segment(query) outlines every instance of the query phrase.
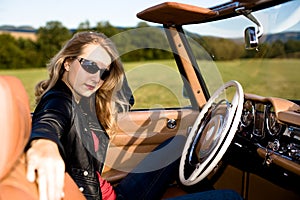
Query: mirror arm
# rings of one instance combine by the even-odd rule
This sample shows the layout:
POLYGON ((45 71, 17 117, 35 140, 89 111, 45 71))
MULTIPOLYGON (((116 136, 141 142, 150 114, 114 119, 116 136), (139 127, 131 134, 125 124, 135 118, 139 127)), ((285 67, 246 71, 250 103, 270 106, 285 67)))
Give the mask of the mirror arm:
POLYGON ((237 8, 235 11, 238 13, 241 13, 242 14, 257 25, 257 29, 258 29, 257 33, 257 37, 260 38, 263 34, 263 28, 261 24, 251 13, 253 11, 249 10, 246 10, 245 7, 239 7, 241 8, 237 8))

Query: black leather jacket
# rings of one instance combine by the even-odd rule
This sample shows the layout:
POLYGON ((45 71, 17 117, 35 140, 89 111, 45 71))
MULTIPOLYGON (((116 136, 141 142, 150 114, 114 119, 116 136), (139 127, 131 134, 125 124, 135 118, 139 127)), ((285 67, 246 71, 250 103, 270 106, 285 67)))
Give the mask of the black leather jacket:
POLYGON ((57 143, 61 154, 66 164, 66 170, 74 180, 87 199, 97 200, 102 198, 99 181, 96 171, 101 173, 105 159, 109 138, 98 121, 94 112, 87 112, 89 107, 85 103, 90 99, 82 99, 78 105, 72 98, 72 94, 70 90, 65 84, 64 82, 59 80, 55 86, 44 95, 34 111, 32 121, 32 129, 30 141, 40 138, 47 138, 57 143), (94 140, 92 135, 92 131, 96 134, 99 141, 98 151, 96 151, 94 147, 94 140))

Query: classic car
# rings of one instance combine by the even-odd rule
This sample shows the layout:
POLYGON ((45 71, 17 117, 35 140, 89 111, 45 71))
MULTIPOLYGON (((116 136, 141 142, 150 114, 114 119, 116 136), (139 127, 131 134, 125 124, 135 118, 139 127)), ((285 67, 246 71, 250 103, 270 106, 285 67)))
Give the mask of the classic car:
MULTIPOLYGON (((141 66, 140 62, 125 67, 128 84, 132 91, 127 97, 134 101, 129 112, 119 113, 118 122, 119 130, 111 141, 103 173, 103 177, 115 185, 144 158, 151 153, 159 159, 164 155, 162 163, 180 158, 179 177, 178 181, 171 185, 164 198, 177 196, 193 191, 202 191, 205 184, 209 183, 216 189, 234 189, 246 200, 271 199, 300 199, 300 195, 298 183, 300 179, 300 119, 299 70, 299 48, 295 51, 282 51, 282 46, 275 44, 299 44, 299 32, 293 30, 299 27, 299 1, 279 0, 233 0, 209 8, 201 7, 201 0, 198 6, 174 2, 165 2, 145 9, 137 14, 138 18, 155 25, 137 28, 111 37, 114 42, 123 41, 128 36, 142 33, 155 34, 165 42, 147 43, 147 39, 136 48, 120 49, 121 56, 143 49, 154 49, 173 55, 174 63, 167 60, 146 61, 141 66), (168 138, 184 138, 184 144, 177 151, 167 155, 168 145, 158 151, 151 151, 168 138), (279 53, 274 53, 275 48, 279 48, 279 53)), ((153 166, 143 166, 142 170, 153 170, 153 166)), ((175 141, 169 145, 176 145, 175 141)))
MULTIPOLYGON (((107 165, 103 175, 115 184, 155 147, 169 137, 183 136, 187 138, 183 151, 167 156, 175 159, 182 155, 179 173, 181 186, 193 187, 208 178, 216 189, 227 188, 233 189, 241 194, 244 199, 299 199, 300 195, 297 184, 299 180, 300 170, 299 150, 300 118, 299 96, 288 94, 288 90, 281 86, 287 84, 293 94, 297 92, 298 77, 289 82, 290 78, 284 71, 289 71, 284 65, 288 60, 299 63, 299 56, 290 57, 281 54, 268 59, 263 44, 276 40, 267 32, 286 30, 278 27, 289 22, 291 27, 300 21, 297 17, 295 23, 291 22, 292 16, 299 12, 299 2, 282 0, 234 1, 208 8, 201 7, 201 1, 198 6, 172 2, 167 2, 145 9, 137 14, 138 18, 158 25, 134 30, 112 37, 117 41, 129 34, 139 34, 139 32, 160 33, 160 38, 165 38, 166 42, 140 44, 140 49, 159 49, 174 54, 175 63, 159 61, 132 66, 126 71, 127 79, 135 98, 135 103, 130 112, 120 116, 119 131, 112 142, 108 154, 107 165), (209 50, 210 40, 205 40, 206 29, 218 31, 219 51, 226 52, 225 55, 249 52, 253 56, 237 61, 227 61, 226 68, 217 61, 218 52, 209 50), (285 22, 269 20, 261 22, 266 16, 270 18, 283 17, 286 8, 291 10, 285 22), (233 42, 223 44, 220 35, 229 33, 233 42), (237 43, 239 46, 232 49, 227 47, 237 43), (193 37, 204 32, 204 37, 193 37), (167 103, 172 99, 176 99, 175 103, 167 103), (264 73, 263 77, 257 73, 264 73), (237 74, 230 71, 236 70, 237 74)), ((173 190, 168 195, 175 196, 183 193, 173 190)), ((129 49, 120 54, 129 54, 136 49, 129 49)), ((295 38, 284 38, 285 42, 295 38)))

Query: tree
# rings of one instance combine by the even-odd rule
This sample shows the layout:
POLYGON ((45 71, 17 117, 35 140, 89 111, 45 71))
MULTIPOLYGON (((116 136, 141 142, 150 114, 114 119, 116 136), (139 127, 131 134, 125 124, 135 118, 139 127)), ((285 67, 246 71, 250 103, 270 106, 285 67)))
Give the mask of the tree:
POLYGON ((40 27, 37 32, 37 46, 39 53, 40 51, 44 62, 45 63, 47 62, 49 58, 53 57, 61 48, 66 41, 71 38, 71 31, 70 31, 59 22, 57 21, 51 21, 47 23, 45 27, 40 27))
POLYGON ((22 53, 20 50, 18 46, 15 38, 8 34, 1 34, 0 37, 0 44, 1 42, 0 49, 0 62, 1 60, 0 68, 3 69, 11 69, 16 68, 21 64, 17 61, 22 57, 22 53))
POLYGON ((268 52, 267 55, 268 58, 285 58, 286 56, 285 50, 284 47, 284 43, 280 40, 278 40, 276 41, 271 44, 268 52))
POLYGON ((97 32, 101 32, 107 36, 108 37, 110 37, 114 35, 119 33, 120 31, 109 23, 108 21, 104 21, 106 22, 101 22, 97 23, 97 25, 95 29, 97 32))
POLYGON ((80 23, 77 29, 77 31, 91 30, 90 24, 88 20, 87 20, 84 22, 80 23))
POLYGON ((150 26, 145 22, 140 22, 137 24, 137 28, 141 28, 148 27, 150 26))
POLYGON ((23 62, 22 65, 19 65, 18 68, 33 68, 40 67, 42 64, 42 58, 43 57, 39 56, 39 52, 37 51, 36 44, 35 42, 29 39, 26 39, 20 38, 17 40, 17 44, 19 48, 22 52, 22 58, 23 62))
MULTIPOLYGON (((284 46, 285 50, 285 51, 288 55, 290 54, 294 54, 300 52, 300 41, 292 40, 288 40, 285 44, 284 46)), ((295 56, 297 57, 296 54, 295 56)))
POLYGON ((199 44, 203 46, 210 55, 216 60, 231 60, 240 58, 243 54, 243 46, 242 44, 229 39, 205 36, 200 39, 195 38, 196 41, 201 41, 199 44))

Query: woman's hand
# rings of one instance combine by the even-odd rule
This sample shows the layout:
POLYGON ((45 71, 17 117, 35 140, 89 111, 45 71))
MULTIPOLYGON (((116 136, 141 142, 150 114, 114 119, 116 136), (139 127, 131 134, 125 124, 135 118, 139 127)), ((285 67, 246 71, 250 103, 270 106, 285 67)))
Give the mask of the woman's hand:
POLYGON ((37 181, 39 189, 40 200, 59 200, 64 197, 63 189, 64 185, 65 165, 63 160, 59 152, 57 144, 50 140, 44 139, 39 139, 32 141, 31 146, 28 150, 26 154, 27 166, 27 177, 28 181, 32 182, 37 181))

